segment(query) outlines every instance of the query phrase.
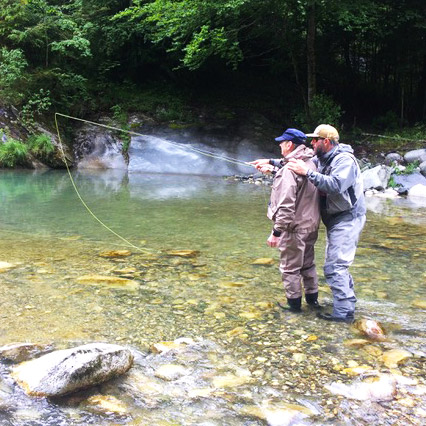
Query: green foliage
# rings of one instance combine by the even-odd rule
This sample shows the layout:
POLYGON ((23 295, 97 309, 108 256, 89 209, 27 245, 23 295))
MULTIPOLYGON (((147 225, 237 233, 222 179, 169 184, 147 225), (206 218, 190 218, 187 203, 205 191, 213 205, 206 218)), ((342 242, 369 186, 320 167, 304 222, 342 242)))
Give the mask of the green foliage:
MULTIPOLYGON (((392 174, 391 177, 389 179, 387 186, 391 188, 395 189, 401 186, 401 185, 396 183, 392 174)), ((399 173, 394 173, 397 174, 399 173)))
POLYGON ((13 139, 9 139, 8 141, 3 144, 0 144, 0 165, 3 167, 8 167, 10 168, 21 165, 25 165, 27 160, 28 148, 25 144, 13 139))
POLYGON ((24 123, 30 126, 34 124, 36 118, 41 116, 43 112, 48 111, 51 104, 50 92, 40 88, 39 93, 33 94, 27 102, 22 108, 22 116, 24 123))
POLYGON ((417 171, 418 168, 420 163, 417 161, 413 161, 415 162, 410 163, 402 170, 396 169, 394 172, 394 174, 399 175, 408 175, 413 173, 417 171))
POLYGON ((54 151, 54 146, 51 139, 48 135, 44 134, 40 134, 38 135, 34 135, 29 138, 27 142, 30 152, 38 158, 42 160, 46 160, 54 151))
POLYGON ((389 131, 394 131, 398 128, 399 124, 399 119, 397 115, 394 111, 389 111, 384 114, 377 117, 372 120, 372 126, 380 130, 384 130, 385 129, 389 131))
POLYGON ((313 97, 312 103, 310 107, 309 118, 304 111, 296 112, 293 117, 296 124, 302 128, 312 128, 322 123, 331 124, 337 126, 341 119, 342 113, 341 107, 330 97, 324 94, 320 94, 313 97))
POLYGON ((81 116, 95 109, 107 110, 114 105, 122 105, 124 111, 138 110, 152 114, 161 120, 190 121, 187 99, 191 97, 198 107, 208 103, 198 88, 214 87, 218 108, 230 103, 239 109, 259 106, 250 98, 255 92, 260 93, 273 120, 290 120, 293 111, 297 111, 294 117, 302 127, 315 125, 319 122, 339 123, 343 108, 348 123, 361 126, 379 116, 374 124, 379 128, 394 129, 402 124, 424 120, 425 103, 424 92, 425 25, 422 0, 327 0, 84 0, 2 0, 0 11, 0 99, 21 108, 25 104, 24 116, 30 121, 55 109, 81 116), (162 101, 158 96, 158 90, 146 99, 137 95, 152 85, 175 87, 185 91, 187 96, 165 96, 162 101), (311 89, 323 94, 313 100, 309 118, 300 110, 307 92, 307 80, 311 89), (307 23, 314 19, 316 30, 315 52, 307 51, 307 23), (306 64, 316 62, 316 86, 308 79, 306 64), (125 85, 145 88, 125 98, 119 94, 125 85), (339 99, 340 108, 332 99, 339 99), (39 95, 42 88, 46 96, 39 95))
POLYGON ((124 132, 120 132, 119 136, 123 143, 122 151, 125 155, 126 153, 127 155, 131 140, 131 137, 129 133, 130 127, 128 123, 128 114, 123 109, 120 105, 114 105, 111 109, 113 116, 113 120, 118 123, 120 127, 124 132))
POLYGON ((4 101, 13 103, 20 100, 23 96, 21 91, 19 85, 24 79, 24 70, 28 64, 21 49, 15 49, 9 50, 6 48, 2 47, 0 51, 0 96, 4 101))
POLYGON ((113 19, 120 20, 129 20, 141 31, 145 32, 145 37, 155 44, 164 46, 169 53, 173 52, 183 67, 193 70, 200 68, 211 56, 218 56, 234 69, 243 59, 239 38, 239 31, 244 25, 241 12, 246 6, 251 4, 251 0, 186 0, 182 1, 158 0, 147 2, 135 0, 135 5, 117 14, 113 19))

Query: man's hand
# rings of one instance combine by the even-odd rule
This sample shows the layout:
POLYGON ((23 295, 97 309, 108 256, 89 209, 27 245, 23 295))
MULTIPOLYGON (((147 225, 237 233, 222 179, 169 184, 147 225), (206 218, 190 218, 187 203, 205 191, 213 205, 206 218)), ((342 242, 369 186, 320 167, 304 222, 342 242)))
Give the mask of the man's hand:
POLYGON ((248 163, 252 165, 257 169, 257 170, 264 174, 268 175, 272 174, 273 169, 274 171, 274 165, 273 167, 270 163, 269 165, 269 159, 258 159, 248 163))
POLYGON ((267 245, 271 247, 278 247, 279 241, 280 241, 280 237, 274 236, 271 232, 271 234, 267 240, 267 245))
POLYGON ((288 169, 294 172, 299 175, 306 176, 307 172, 309 169, 306 164, 303 160, 294 159, 290 159, 288 163, 287 162, 288 169))

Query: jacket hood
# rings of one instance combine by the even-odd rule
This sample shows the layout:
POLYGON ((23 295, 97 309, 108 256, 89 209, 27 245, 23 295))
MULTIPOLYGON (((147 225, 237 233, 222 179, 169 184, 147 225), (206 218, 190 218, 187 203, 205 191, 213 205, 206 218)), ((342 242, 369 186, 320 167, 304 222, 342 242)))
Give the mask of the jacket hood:
POLYGON ((314 154, 313 150, 309 148, 304 145, 300 145, 284 158, 284 161, 287 162, 291 159, 300 159, 305 161, 306 160, 311 158, 315 155, 314 154))
POLYGON ((337 153, 348 152, 352 154, 353 154, 354 150, 353 149, 350 145, 342 143, 337 146, 336 154, 337 153))

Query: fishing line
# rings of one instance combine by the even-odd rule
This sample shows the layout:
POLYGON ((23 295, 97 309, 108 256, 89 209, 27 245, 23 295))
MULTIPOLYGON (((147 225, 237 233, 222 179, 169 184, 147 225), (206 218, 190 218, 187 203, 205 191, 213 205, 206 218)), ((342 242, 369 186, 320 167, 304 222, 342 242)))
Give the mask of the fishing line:
MULTIPOLYGON (((203 155, 218 159, 229 162, 231 163, 248 167, 254 167, 247 162, 241 161, 237 159, 230 157, 215 154, 214 152, 204 150, 188 145, 164 139, 164 142, 189 150, 199 153, 203 155)), ((100 127, 125 133, 131 135, 143 137, 147 136, 140 133, 111 126, 67 115, 59 113, 55 113, 55 121, 57 132, 58 128, 56 116, 60 116, 100 127)))
MULTIPOLYGON (((131 247, 141 252, 146 253, 152 253, 152 250, 141 248, 135 245, 120 235, 108 226, 100 219, 96 216, 84 200, 81 195, 76 185, 71 173, 65 154, 63 147, 62 141, 60 135, 59 128, 57 120, 57 116, 60 115, 66 117, 63 114, 55 113, 55 122, 60 148, 65 165, 73 187, 79 199, 83 205, 92 217, 107 230, 120 239, 126 244, 131 247)), ((72 118, 71 116, 67 118, 72 118)))
MULTIPOLYGON (((55 113, 55 124, 61 153, 72 185, 79 199, 90 215, 102 226, 114 235, 120 239, 127 245, 141 252, 148 253, 152 253, 152 250, 138 247, 112 229, 94 214, 81 195, 72 176, 64 151, 59 129, 57 117, 59 116, 70 119, 90 124, 96 126, 125 133, 131 135, 144 137, 145 135, 132 131, 94 122, 60 113, 55 113)), ((188 145, 176 142, 165 140, 169 144, 181 147, 181 148, 188 149, 203 155, 231 163, 248 167, 254 167, 250 164, 230 157, 223 156, 188 145)))

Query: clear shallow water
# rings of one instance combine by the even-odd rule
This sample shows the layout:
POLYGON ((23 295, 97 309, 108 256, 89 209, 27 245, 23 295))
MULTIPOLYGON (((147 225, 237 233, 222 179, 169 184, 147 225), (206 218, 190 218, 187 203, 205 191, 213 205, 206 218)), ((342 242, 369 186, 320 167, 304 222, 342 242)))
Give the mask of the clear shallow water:
MULTIPOLYGON (((244 370, 250 373, 250 381, 213 397, 195 401, 174 394, 167 402, 150 409, 133 400, 128 402, 130 415, 120 418, 96 415, 66 401, 60 406, 37 400, 31 402, 32 413, 24 412, 29 401, 5 379, 4 387, 15 408, 6 410, 5 424, 60 424, 58 418, 66 424, 149 424, 197 424, 264 424, 262 420, 244 413, 244 407, 265 405, 265 401, 278 401, 314 407, 317 414, 303 420, 307 424, 342 421, 348 416, 354 423, 365 424, 362 408, 351 402, 347 413, 341 399, 330 394, 322 385, 338 380, 349 382, 354 378, 342 374, 337 366, 347 367, 353 363, 366 364, 380 371, 386 370, 377 355, 345 346, 343 341, 361 336, 350 326, 320 322, 309 310, 298 316, 280 312, 275 303, 284 298, 277 266, 278 253, 264 243, 271 228, 265 214, 270 188, 224 180, 218 177, 173 175, 148 175, 119 171, 74 173, 74 178, 81 195, 96 215, 115 231, 147 252, 133 250, 130 257, 115 259, 98 256, 105 250, 128 248, 92 218, 78 200, 66 173, 50 171, 44 173, 5 171, 0 174, 0 261, 12 263, 14 267, 0 274, 1 291, 0 344, 24 341, 54 343, 58 349, 96 340, 129 345, 145 354, 154 342, 182 337, 199 338, 211 344, 198 352, 211 362, 209 369, 219 375, 244 370), (126 277, 137 281, 139 287, 135 292, 79 283, 79 277, 93 274, 126 277), (198 250, 195 258, 168 256, 167 250, 198 250), (251 264, 258 258, 273 258, 271 267, 251 264)), ((425 310, 413 306, 413 301, 426 299, 425 274, 426 235, 425 208, 411 210, 383 199, 379 213, 369 212, 356 261, 352 268, 358 299, 358 317, 370 317, 382 322, 390 335, 390 342, 371 344, 382 351, 394 348, 406 349, 418 355, 399 368, 404 375, 424 381, 424 360, 421 356, 426 340, 425 310)), ((419 413, 396 403, 387 406, 384 421, 394 421, 407 414, 420 421, 419 413)), ((321 299, 326 306, 331 304, 330 293, 321 275, 321 299)), ((322 230, 317 247, 319 273, 323 261, 324 235, 322 230)), ((199 378, 198 387, 212 386, 199 378)))

